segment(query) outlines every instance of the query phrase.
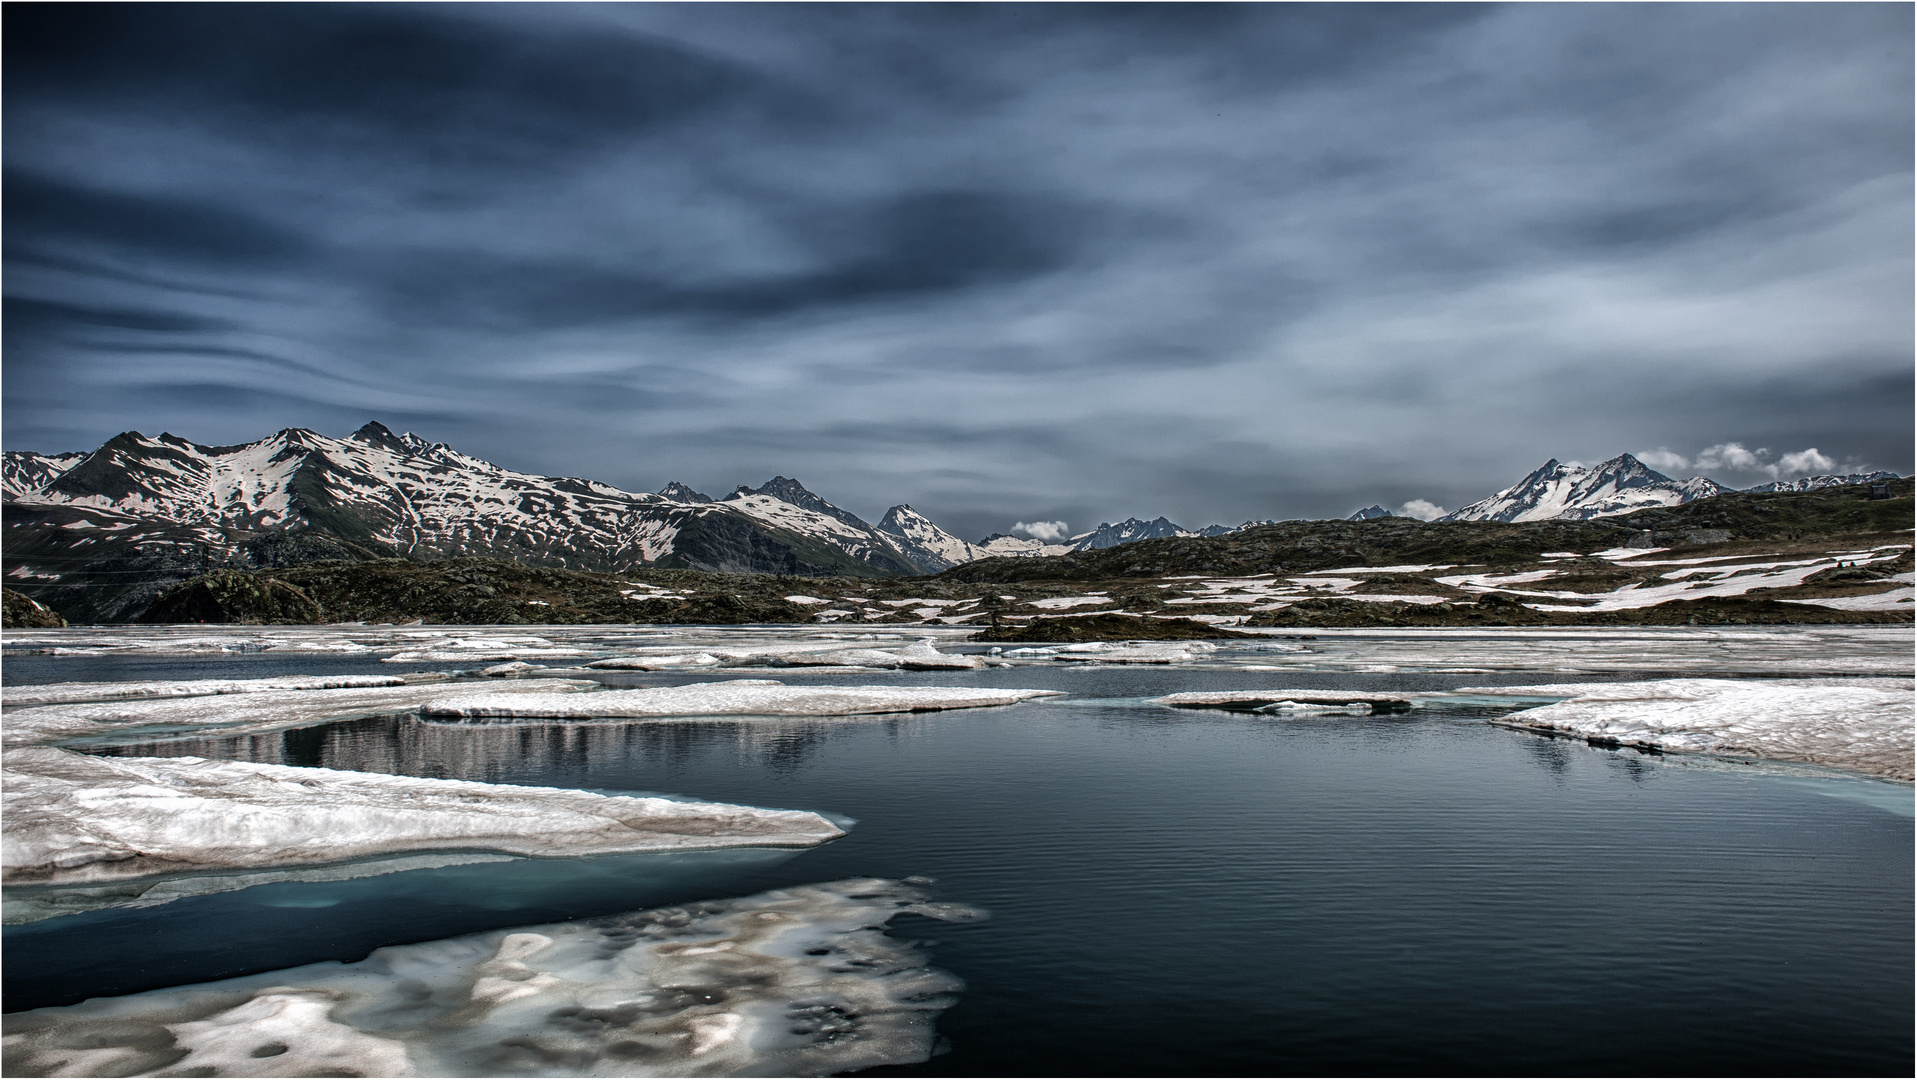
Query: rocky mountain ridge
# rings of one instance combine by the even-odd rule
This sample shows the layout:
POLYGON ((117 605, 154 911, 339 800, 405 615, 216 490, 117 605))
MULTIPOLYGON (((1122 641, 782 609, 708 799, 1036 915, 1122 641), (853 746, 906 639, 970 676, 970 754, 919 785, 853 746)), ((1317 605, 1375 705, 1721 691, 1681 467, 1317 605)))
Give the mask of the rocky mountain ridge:
POLYGON ((1552 459, 1512 486, 1439 519, 1443 521, 1489 521, 1512 522, 1554 519, 1579 520, 1624 514, 1652 507, 1677 505, 1720 494, 1727 489, 1702 476, 1679 481, 1657 472, 1627 453, 1589 468, 1552 459))
MULTIPOLYGON (((6 581, 80 619, 113 619, 134 610, 171 584, 211 568, 258 569, 329 559, 478 557, 593 572, 622 573, 643 567, 717 572, 884 577, 930 574, 991 558, 1049 558, 1159 540, 1229 536, 1276 524, 1272 519, 1189 531, 1165 518, 1130 518, 1056 541, 996 534, 970 544, 902 503, 873 525, 782 475, 716 500, 675 480, 656 493, 628 492, 594 480, 519 473, 373 421, 341 440, 293 427, 253 443, 209 447, 175 436, 122 433, 89 454, 5 453, 6 581)), ((1515 485, 1441 520, 1504 522, 1593 519, 1691 502, 1726 490, 1706 478, 1674 481, 1626 454, 1591 469, 1552 460, 1515 485)), ((1776 482, 1753 491, 1799 491, 1896 477, 1890 472, 1776 482)), ((1360 522, 1390 515, 1379 505, 1352 515, 1360 522)))

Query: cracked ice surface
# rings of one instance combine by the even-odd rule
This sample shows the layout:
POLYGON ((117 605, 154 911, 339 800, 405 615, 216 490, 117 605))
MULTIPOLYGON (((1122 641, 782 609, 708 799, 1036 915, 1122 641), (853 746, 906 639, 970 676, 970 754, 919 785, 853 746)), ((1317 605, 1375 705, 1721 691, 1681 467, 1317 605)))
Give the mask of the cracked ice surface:
MULTIPOLYGON (((135 699, 8 709, 0 723, 0 738, 9 746, 124 735, 151 738, 156 727, 168 735, 218 731, 226 734, 257 733, 306 724, 412 710, 428 699, 452 699, 461 693, 443 684, 426 683, 394 686, 296 690, 257 689, 253 692, 212 696, 135 699)), ((554 685, 579 689, 598 685, 588 681, 545 680, 476 687, 469 693, 490 698, 535 693, 552 697, 554 685)), ((29 692, 40 688, 21 687, 29 692)))
POLYGON ((192 758, 101 758, 47 746, 6 751, 4 758, 4 882, 10 884, 72 884, 196 872, 332 863, 398 852, 468 850, 535 856, 565 856, 746 846, 808 846, 841 836, 843 831, 815 813, 595 794, 588 792, 192 758))
POLYGON ((10 1075, 477 1076, 814 1076, 924 1061, 931 1057, 935 1021, 963 984, 930 966, 920 948, 881 932, 888 919, 905 912, 954 921, 982 919, 978 910, 930 901, 924 891, 898 881, 863 879, 789 888, 744 897, 385 948, 354 964, 325 963, 12 1015, 5 1036, 10 1075))
POLYGON ((426 701, 418 709, 426 718, 513 718, 602 719, 729 715, 776 716, 829 716, 929 711, 1013 704, 1030 698, 1057 695, 1058 691, 990 688, 871 686, 787 686, 772 680, 741 679, 721 682, 576 694, 467 695, 426 701))
POLYGON ((1464 688, 1459 694, 1523 697, 1563 696, 1566 701, 1509 714, 1500 723, 1672 751, 1712 753, 1821 764, 1903 780, 1913 779, 1913 724, 1917 717, 1917 683, 1901 679, 1803 680, 1672 679, 1643 682, 1464 688))

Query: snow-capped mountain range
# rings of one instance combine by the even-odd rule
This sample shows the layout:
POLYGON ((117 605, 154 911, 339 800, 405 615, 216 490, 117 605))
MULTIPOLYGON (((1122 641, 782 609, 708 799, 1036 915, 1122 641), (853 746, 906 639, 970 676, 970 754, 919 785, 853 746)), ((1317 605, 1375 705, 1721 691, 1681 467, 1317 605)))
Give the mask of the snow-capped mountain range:
MULTIPOLYGON (((881 576, 932 573, 983 558, 1053 556, 1156 538, 1218 536, 1270 522, 1188 531, 1163 517, 1107 523, 1059 542, 995 534, 973 544, 948 532, 907 505, 893 506, 875 526, 782 476, 716 500, 675 481, 655 493, 628 492, 597 481, 520 473, 373 422, 342 439, 296 427, 238 446, 204 446, 170 434, 121 433, 91 453, 4 453, 8 583, 93 589, 178 578, 211 566, 264 566, 329 557, 484 556, 542 565, 622 573, 642 566, 720 571, 881 576)), ((1725 489, 1705 477, 1672 480, 1625 454, 1590 469, 1551 460, 1515 485, 1439 520, 1508 522, 1607 516, 1713 496, 1725 489)), ((1752 490, 1789 492, 1897 477, 1883 472, 1776 482, 1752 490)), ((1353 515, 1357 520, 1391 515, 1374 505, 1353 515)))
POLYGON ((543 565, 620 572, 643 566, 727 571, 874 576, 931 573, 985 557, 1052 555, 1153 537, 1195 535, 1162 518, 1108 523, 1059 543, 996 535, 974 545, 946 531, 906 504, 892 507, 875 527, 783 475, 717 500, 675 481, 656 493, 628 492, 597 481, 519 473, 372 421, 344 439, 296 428, 238 446, 206 446, 169 434, 121 433, 93 452, 53 455, 13 451, 4 454, 8 577, 15 583, 73 582, 89 573, 168 577, 214 565, 256 566, 316 557, 487 556, 543 565), (297 539, 289 554, 273 544, 297 539))
POLYGON ((1833 486, 1880 482, 1901 479, 1900 473, 1885 471, 1875 471, 1867 473, 1840 475, 1822 474, 1794 480, 1772 482, 1746 489, 1752 492, 1798 492, 1833 486))
POLYGON ((1509 522, 1554 519, 1585 519, 1627 513, 1645 508, 1676 505, 1719 494, 1725 489, 1708 478, 1698 477, 1678 481, 1652 470, 1630 454, 1624 454, 1591 468, 1550 460, 1513 486, 1438 519, 1442 521, 1492 521, 1509 522))
MULTIPOLYGON (((1551 519, 1585 519, 1625 514, 1647 508, 1678 505, 1731 490, 1704 476, 1678 480, 1655 471, 1627 452, 1591 468, 1550 460, 1513 486, 1436 520, 1521 522, 1551 519)), ((1814 476, 1798 480, 1773 482, 1746 489, 1753 492, 1805 491, 1830 486, 1897 479, 1899 474, 1882 471, 1864 474, 1814 476)))

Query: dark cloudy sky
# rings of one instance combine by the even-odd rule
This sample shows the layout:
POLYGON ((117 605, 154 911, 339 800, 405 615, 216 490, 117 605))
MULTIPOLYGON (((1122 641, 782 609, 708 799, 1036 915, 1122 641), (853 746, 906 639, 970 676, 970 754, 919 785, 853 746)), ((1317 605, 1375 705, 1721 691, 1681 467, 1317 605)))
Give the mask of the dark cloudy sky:
POLYGON ((905 501, 969 537, 1028 521, 1167 515, 1188 526, 1426 501, 1457 508, 1552 458, 1593 462, 1627 451, 1743 486, 1809 467, 1912 469, 1912 8, 1909 4, 1467 5, 62 5, 5 6, 5 446, 85 450, 126 428, 230 444, 296 425, 342 435, 372 417, 518 469, 590 477, 641 490, 678 478, 715 494, 783 472, 864 516, 905 501))

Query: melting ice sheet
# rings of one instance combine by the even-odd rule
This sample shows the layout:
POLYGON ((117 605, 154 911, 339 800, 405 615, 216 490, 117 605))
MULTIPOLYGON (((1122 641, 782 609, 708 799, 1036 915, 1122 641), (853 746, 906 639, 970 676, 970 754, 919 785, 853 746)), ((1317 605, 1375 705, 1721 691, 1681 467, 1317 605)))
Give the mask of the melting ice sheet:
MULTIPOLYGON (((1214 667, 1254 664, 1259 669, 1367 673, 1484 671, 1910 675, 1912 632, 1908 626, 1836 626, 1828 627, 1668 627, 1557 629, 1325 629, 1271 632, 1268 641, 1232 640, 1212 650, 1181 642, 1014 649, 980 662, 1020 664, 1094 660, 1119 661, 1135 651, 1138 662, 1214 667)), ((698 627, 544 626, 535 642, 521 627, 393 628, 370 627, 135 629, 70 629, 8 633, 6 651, 45 653, 47 664, 104 655, 267 654, 278 670, 297 670, 302 656, 339 652, 385 656, 402 651, 438 651, 461 663, 494 663, 492 656, 575 662, 605 668, 680 670, 799 665, 971 667, 976 656, 908 646, 900 634, 849 633, 823 624, 787 627, 698 627)), ((979 632, 975 627, 909 627, 911 635, 951 645, 979 632)))
POLYGON ((977 910, 934 902, 911 882, 862 879, 776 890, 746 897, 380 949, 357 964, 328 963, 11 1015, 4 1030, 9 1075, 440 1076, 815 1076, 928 1059, 937 1017, 962 987, 956 977, 926 966, 923 951, 880 930, 902 912, 959 922, 983 917, 977 910))
POLYGON ((10 707, 147 698, 174 698, 282 691, 388 687, 418 682, 441 681, 450 677, 445 675, 391 676, 363 675, 341 675, 337 676, 240 679, 159 680, 109 682, 74 682, 0 687, 0 702, 10 707))
POLYGON ((970 687, 834 686, 791 687, 772 680, 739 679, 730 681, 579 694, 464 695, 426 701, 418 709, 425 718, 629 718, 731 715, 784 716, 833 716, 932 711, 1013 704, 1034 697, 1058 695, 1059 691, 970 687))
MULTIPOLYGON (((261 732, 330 720, 347 719, 413 709, 430 698, 448 699, 467 693, 493 698, 528 693, 552 696, 554 686, 573 691, 598 685, 587 681, 544 681, 480 686, 464 691, 430 681, 415 685, 290 689, 257 685, 281 680, 247 680, 254 684, 248 691, 195 696, 156 694, 119 699, 7 709, 2 736, 7 746, 64 741, 96 741, 215 731, 231 734, 261 732)), ((113 684, 58 684, 49 694, 110 694, 113 684)), ((44 688, 30 686, 18 688, 24 698, 44 688)), ((181 683, 186 687, 203 686, 208 680, 181 683)))
POLYGON ((1604 741, 1668 750, 1738 755, 1832 766, 1902 780, 1913 779, 1913 737, 1917 722, 1917 682, 1892 679, 1804 680, 1673 679, 1642 682, 1465 688, 1460 695, 1559 696, 1566 700, 1510 714, 1499 723, 1604 741))
POLYGON ((48 747, 29 747, 5 753, 5 875, 6 884, 81 884, 197 872, 269 869, 329 863, 400 852, 469 851, 545 856, 746 846, 811 846, 843 835, 843 831, 816 813, 594 794, 582 791, 445 780, 195 758, 100 758, 48 747))

